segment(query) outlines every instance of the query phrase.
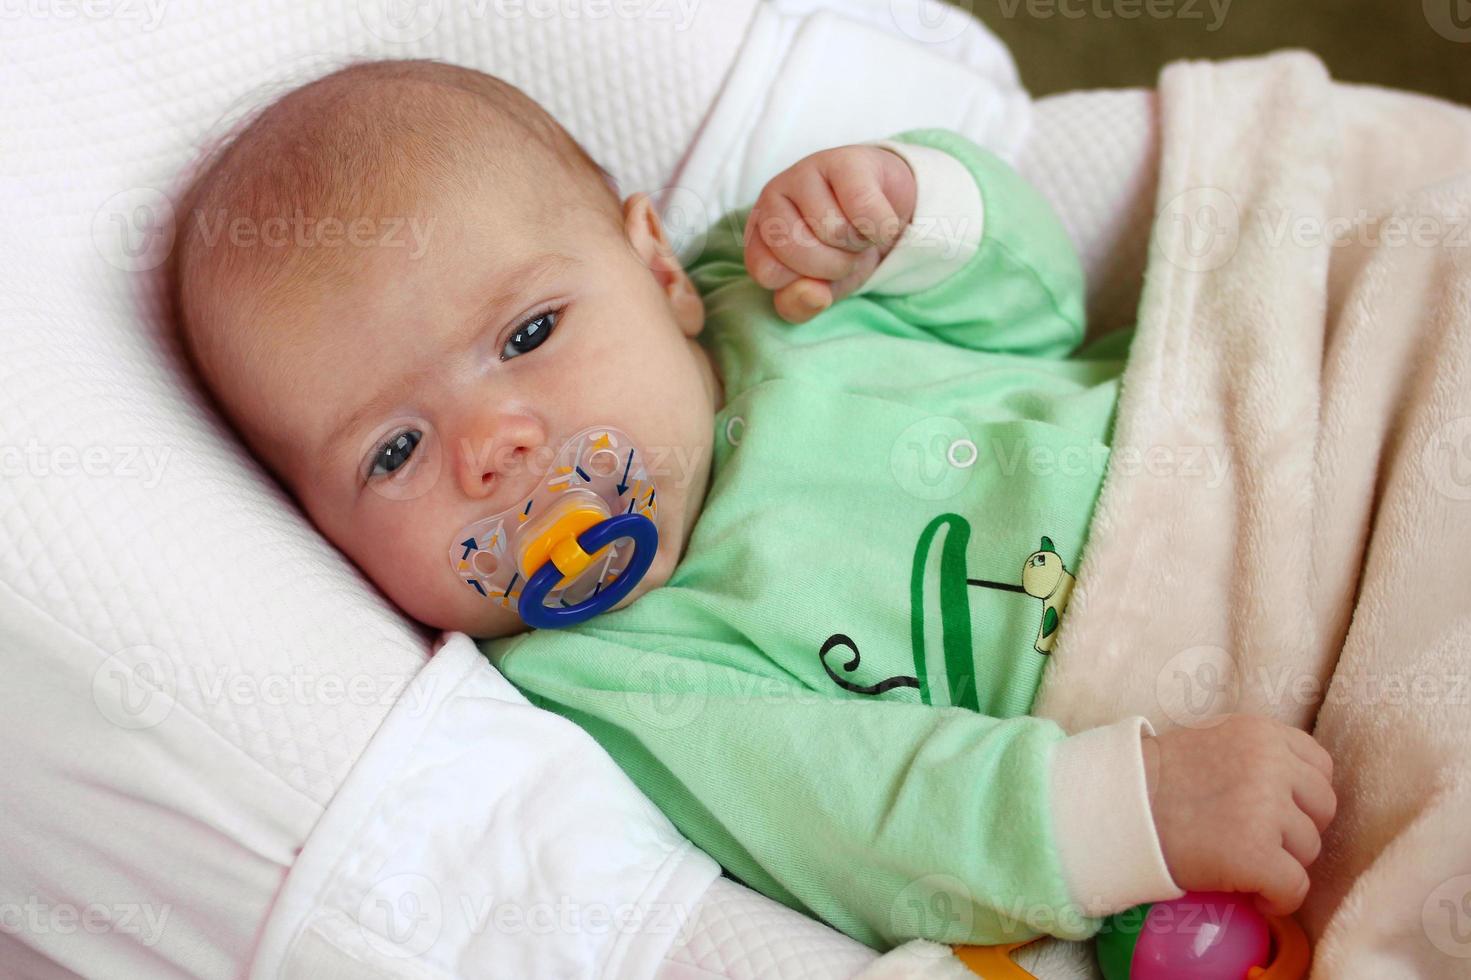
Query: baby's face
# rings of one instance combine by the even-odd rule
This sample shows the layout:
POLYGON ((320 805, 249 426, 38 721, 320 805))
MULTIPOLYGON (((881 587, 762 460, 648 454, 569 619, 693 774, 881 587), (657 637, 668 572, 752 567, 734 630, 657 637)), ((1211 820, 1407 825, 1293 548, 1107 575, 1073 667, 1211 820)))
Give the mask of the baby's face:
POLYGON ((667 579, 682 552, 706 488, 720 383, 703 348, 693 340, 704 322, 700 299, 667 247, 645 194, 624 201, 622 231, 584 207, 523 194, 511 205, 505 193, 443 191, 423 203, 416 219, 428 236, 421 256, 409 248, 370 247, 353 256, 336 282, 317 282, 264 332, 269 350, 250 361, 270 364, 231 384, 248 425, 268 434, 280 471, 316 525, 407 613, 430 625, 488 638, 526 629, 513 610, 472 590, 451 568, 449 550, 457 531, 472 522, 518 504, 536 487, 557 449, 577 431, 596 424, 621 428, 643 447, 659 498, 660 547, 653 566, 625 603, 667 579))

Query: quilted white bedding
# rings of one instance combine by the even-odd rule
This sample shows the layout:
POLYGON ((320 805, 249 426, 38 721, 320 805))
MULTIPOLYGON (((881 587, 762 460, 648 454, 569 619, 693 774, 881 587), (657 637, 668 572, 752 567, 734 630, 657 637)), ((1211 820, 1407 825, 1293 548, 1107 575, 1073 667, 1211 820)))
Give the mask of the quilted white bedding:
MULTIPOLYGON (((157 267, 173 241, 170 199, 183 166, 238 113, 351 57, 437 56, 501 73, 547 105, 629 191, 652 189, 678 232, 751 200, 767 178, 807 151, 923 125, 951 126, 1013 158, 1055 200, 1086 259, 1099 323, 1128 316, 1142 261, 1152 183, 1152 107, 1147 92, 1082 94, 1030 104, 1001 45, 979 26, 899 2, 788 0, 621 4, 606 18, 532 15, 552 5, 258 0, 214 7, 176 3, 29 6, 0 32, 0 202, 7 230, 0 252, 0 618, 0 726, 8 759, 0 790, 0 960, 13 975, 550 977, 781 978, 953 974, 954 960, 884 957, 722 878, 714 862, 686 842, 580 730, 527 704, 459 635, 442 642, 406 620, 327 544, 240 447, 187 377, 163 323, 157 267)), ((1088 976, 1072 951, 1031 951, 1043 977, 1088 976)))

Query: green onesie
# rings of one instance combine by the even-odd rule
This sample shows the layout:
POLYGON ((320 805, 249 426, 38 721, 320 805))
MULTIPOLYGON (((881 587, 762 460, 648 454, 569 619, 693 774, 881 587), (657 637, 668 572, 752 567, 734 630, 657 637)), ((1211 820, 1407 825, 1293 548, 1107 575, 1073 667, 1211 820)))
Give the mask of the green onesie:
POLYGON ((708 307, 703 339, 721 371, 727 401, 716 417, 710 488, 684 557, 667 583, 626 607, 565 630, 533 632, 481 645, 492 661, 532 702, 583 725, 686 836, 741 881, 880 950, 919 935, 942 942, 999 943, 1045 934, 1091 937, 1101 920, 1073 913, 1050 815, 1054 802, 1047 774, 1062 728, 1028 713, 1063 618, 1107 459, 1119 380, 1132 333, 1113 335, 1084 353, 1082 270, 1059 222, 1043 199, 996 157, 951 131, 915 129, 890 144, 948 155, 948 178, 921 175, 914 224, 864 288, 800 326, 783 321, 744 267, 741 234, 749 208, 734 212, 713 226, 690 272, 708 307))

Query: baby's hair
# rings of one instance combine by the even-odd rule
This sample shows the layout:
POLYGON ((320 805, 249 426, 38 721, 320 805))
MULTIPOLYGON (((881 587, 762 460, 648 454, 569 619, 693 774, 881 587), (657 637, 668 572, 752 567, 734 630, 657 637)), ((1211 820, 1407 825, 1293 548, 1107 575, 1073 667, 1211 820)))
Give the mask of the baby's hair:
POLYGON ((621 227, 621 201, 616 181, 542 106, 511 84, 480 71, 431 60, 382 60, 354 63, 294 89, 238 122, 218 146, 200 160, 177 208, 180 225, 169 269, 169 292, 184 351, 207 386, 213 389, 226 369, 224 349, 238 356, 265 356, 269 346, 260 331, 245 328, 247 319, 264 315, 263 298, 289 303, 311 284, 352 274, 341 248, 262 247, 263 231, 294 219, 350 221, 406 215, 429 190, 482 186, 485 175, 524 181, 527 168, 512 165, 512 157, 531 155, 540 187, 553 191, 546 206, 564 208, 569 201, 584 205, 598 221, 621 227), (251 231, 252 247, 239 247, 231 233, 232 222, 251 231), (221 336, 223 319, 229 319, 234 336, 221 336))

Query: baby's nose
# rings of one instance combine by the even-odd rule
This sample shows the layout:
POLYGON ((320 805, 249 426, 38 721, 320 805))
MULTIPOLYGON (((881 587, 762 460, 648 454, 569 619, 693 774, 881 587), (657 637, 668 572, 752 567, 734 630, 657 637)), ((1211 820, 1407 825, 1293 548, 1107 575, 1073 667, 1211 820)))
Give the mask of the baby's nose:
POLYGON ((545 442, 546 432, 537 420, 525 415, 518 414, 499 416, 460 440, 458 472, 464 494, 477 498, 486 498, 492 495, 528 489, 539 474, 530 472, 545 442))

